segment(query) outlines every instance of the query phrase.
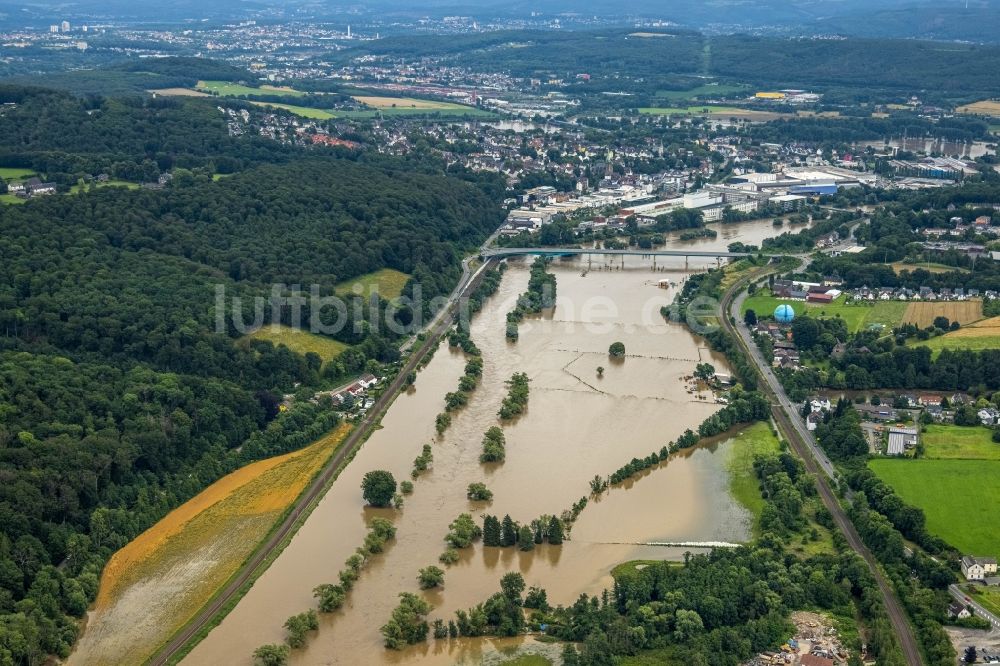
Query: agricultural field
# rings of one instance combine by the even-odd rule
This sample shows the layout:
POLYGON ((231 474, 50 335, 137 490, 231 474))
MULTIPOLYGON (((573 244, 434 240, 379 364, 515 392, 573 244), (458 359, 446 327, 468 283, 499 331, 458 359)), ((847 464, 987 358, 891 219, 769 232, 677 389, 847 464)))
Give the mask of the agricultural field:
POLYGON ((729 488, 732 495, 738 502, 749 510, 753 516, 755 530, 765 503, 761 495, 759 483, 753 468, 753 460, 756 455, 779 452, 779 444, 776 436, 772 431, 769 423, 757 422, 734 435, 733 440, 726 448, 727 453, 726 466, 729 477, 729 488))
POLYGON ((801 301, 776 298, 766 291, 747 298, 743 303, 742 313, 752 308, 759 317, 771 317, 777 306, 783 304, 790 305, 797 316, 806 315, 821 318, 839 317, 843 319, 849 331, 856 332, 875 325, 891 328, 899 324, 907 307, 908 303, 897 301, 878 301, 870 303, 846 304, 846 296, 840 296, 831 304, 827 305, 808 303, 801 301))
POLYGON ((309 352, 316 352, 325 362, 335 358, 349 346, 332 338, 284 325, 265 325, 247 336, 248 338, 258 340, 267 340, 276 345, 285 345, 289 350, 303 355, 309 352))
POLYGON ((142 663, 188 621, 232 577, 346 437, 352 426, 343 423, 323 438, 301 450, 254 463, 224 477, 172 512, 112 556, 103 573, 98 596, 89 616, 88 625, 75 654, 80 663, 142 663))
POLYGON ((724 84, 704 84, 688 90, 660 90, 656 91, 655 96, 659 98, 663 98, 673 102, 685 101, 701 97, 717 96, 723 97, 748 91, 749 87, 744 85, 724 84))
POLYGON ((466 110, 472 108, 465 105, 450 102, 403 97, 374 96, 364 95, 356 95, 352 98, 367 106, 379 109, 398 108, 405 108, 425 110, 466 110))
POLYGON ((392 269, 385 268, 375 272, 362 275, 354 279, 340 283, 335 288, 335 293, 340 296, 345 296, 358 293, 367 297, 374 292, 386 300, 398 298, 410 277, 408 274, 392 269))
POLYGON ((968 269, 931 262, 912 263, 907 263, 900 261, 889 264, 897 274, 903 271, 913 271, 917 269, 925 270, 931 273, 962 272, 968 272, 968 269))
POLYGON ((264 85, 255 88, 224 81, 200 81, 195 86, 196 90, 210 93, 214 93, 224 97, 271 95, 281 95, 291 97, 297 97, 306 95, 306 93, 289 87, 264 85))
POLYGON ((927 459, 955 459, 1000 460, 1000 444, 992 441, 992 430, 983 426, 968 427, 943 424, 931 424, 926 426, 921 436, 925 451, 923 457, 927 459))
MULTIPOLYGON (((996 483, 1000 470, 1000 459, 905 459, 877 458, 869 462, 871 469, 897 492, 904 502, 920 508, 924 511, 928 530, 963 552, 995 557, 1000 551, 1000 489, 996 483), (977 499, 973 502, 967 501, 972 492, 977 499)), ((965 442, 949 450, 937 449, 943 455, 965 451, 962 455, 980 455, 981 446, 968 438, 965 442)))
POLYGON ((963 325, 982 319, 982 302, 978 300, 970 300, 968 301, 916 302, 909 303, 902 321, 906 323, 912 323, 921 328, 932 325, 934 319, 939 316, 947 317, 951 321, 958 321, 963 325))
POLYGON ((8 167, 0 167, 0 179, 7 181, 15 180, 14 181, 25 179, 37 175, 37 173, 33 170, 28 168, 8 167))
POLYGON ((200 97, 210 97, 211 95, 202 91, 179 87, 173 87, 175 88, 152 89, 148 91, 149 93, 160 96, 200 97))
POLYGON ((280 103, 257 101, 250 102, 257 106, 282 109, 301 117, 312 119, 326 120, 335 117, 335 114, 329 111, 321 109, 280 103))
POLYGON ((957 107, 956 111, 960 113, 982 115, 996 117, 1000 117, 1000 101, 996 100, 983 100, 977 102, 957 107))
POLYGON ((980 320, 963 327, 956 331, 952 331, 940 336, 931 338, 925 341, 915 341, 911 344, 929 347, 935 356, 943 349, 977 351, 988 349, 1000 349, 1000 317, 994 317, 989 319, 980 320))
POLYGON ((970 585, 967 587, 963 588, 973 600, 995 614, 1000 615, 1000 589, 994 587, 974 585, 970 585))
POLYGON ((137 183, 121 180, 109 180, 104 182, 93 182, 88 184, 81 181, 70 188, 70 194, 75 194, 82 191, 89 191, 93 189, 108 187, 123 187, 129 189, 137 189, 141 186, 137 183))

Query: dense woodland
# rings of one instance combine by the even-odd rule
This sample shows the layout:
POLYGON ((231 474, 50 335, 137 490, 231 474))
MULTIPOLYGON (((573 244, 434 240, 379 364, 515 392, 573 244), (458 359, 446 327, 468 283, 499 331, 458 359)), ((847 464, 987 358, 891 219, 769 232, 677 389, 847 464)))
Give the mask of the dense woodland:
MULTIPOLYGON (((232 321, 216 330, 216 286, 225 287, 227 297, 269 297, 272 284, 299 285, 306 295, 314 283, 322 295, 332 295, 335 283, 381 268, 394 268, 414 276, 403 291, 428 298, 449 292, 460 274, 460 257, 500 223, 495 183, 466 175, 447 177, 438 163, 336 158, 321 151, 304 152, 251 138, 230 138, 218 110, 197 101, 75 99, 59 93, 7 88, 0 96, 18 105, 0 117, 0 165, 33 167, 49 174, 115 170, 117 164, 147 165, 153 174, 171 170, 174 179, 162 189, 105 188, 0 206, 0 635, 0 663, 37 664, 48 654, 67 655, 106 557, 179 503, 243 463, 301 447, 333 427, 338 416, 330 407, 306 403, 278 416, 278 398, 298 383, 306 396, 325 382, 319 357, 244 339, 232 321), (209 176, 224 163, 239 173, 215 183, 209 176)), ((349 308, 348 323, 336 336, 353 347, 325 370, 334 374, 362 371, 369 359, 388 363, 398 358, 399 335, 377 325, 388 305, 380 300, 370 312, 349 308)), ((415 309, 402 308, 393 315, 403 325, 414 319, 415 309)), ((277 310, 280 320, 292 324, 293 308, 287 305, 277 310)))

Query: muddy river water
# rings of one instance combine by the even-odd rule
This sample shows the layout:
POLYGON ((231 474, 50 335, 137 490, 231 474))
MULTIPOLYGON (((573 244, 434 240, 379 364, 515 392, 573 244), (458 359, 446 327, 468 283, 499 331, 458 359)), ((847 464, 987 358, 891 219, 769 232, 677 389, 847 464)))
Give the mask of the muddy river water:
MULTIPOLYGON (((679 284, 686 278, 682 259, 659 260, 655 272, 650 258, 598 259, 584 275, 585 259, 555 261, 549 269, 557 275, 558 305, 542 317, 524 321, 518 343, 504 339, 504 317, 528 282, 528 260, 512 261, 500 288, 472 322, 472 336, 484 355, 484 373, 479 387, 442 438, 435 435, 434 418, 443 408, 443 394, 454 389, 466 363, 463 354, 442 345, 409 391, 398 398, 374 433, 322 500, 291 542, 229 615, 186 657, 184 664, 250 664, 252 651, 260 644, 283 641, 286 617, 316 606, 311 590, 320 583, 335 582, 345 559, 363 542, 367 520, 380 514, 397 526, 396 539, 365 568, 342 610, 320 616, 320 628, 304 649, 292 651, 292 664, 479 663, 526 641, 532 649, 548 649, 527 639, 433 641, 398 653, 383 649, 379 631, 404 591, 418 592, 417 570, 438 561, 449 524, 460 512, 508 514, 520 522, 563 511, 589 492, 588 481, 596 474, 607 475, 635 456, 644 457, 718 409, 711 396, 688 393, 683 377, 699 362, 710 361, 721 371, 727 364, 682 326, 665 322, 658 309, 672 300, 677 288, 661 289, 657 283, 665 278, 679 284), (364 509, 359 480, 367 470, 386 469, 405 480, 424 443, 433 443, 434 461, 400 511, 364 509), (485 466, 478 462, 484 430, 498 423, 496 415, 511 373, 524 371, 531 379, 528 412, 506 425, 506 462, 485 466), (466 485, 483 480, 495 495, 490 504, 466 500, 466 485), (620 339, 628 354, 620 363, 609 360, 607 346, 620 339)), ((571 539, 560 546, 538 546, 531 552, 475 546, 461 551, 461 561, 447 569, 444 589, 422 593, 434 607, 430 618, 453 619, 455 610, 479 603, 499 588, 499 579, 506 571, 520 571, 528 584, 546 588, 550 603, 572 603, 582 593, 594 594, 611 585, 610 569, 619 562, 637 558, 680 558, 688 548, 648 545, 652 542, 739 542, 749 537, 749 514, 728 494, 724 452, 731 442, 723 440, 679 453, 659 468, 589 504, 572 528, 571 539)), ((697 242, 697 250, 722 247, 736 239, 755 244, 783 230, 761 222, 721 227, 718 240, 697 242)))

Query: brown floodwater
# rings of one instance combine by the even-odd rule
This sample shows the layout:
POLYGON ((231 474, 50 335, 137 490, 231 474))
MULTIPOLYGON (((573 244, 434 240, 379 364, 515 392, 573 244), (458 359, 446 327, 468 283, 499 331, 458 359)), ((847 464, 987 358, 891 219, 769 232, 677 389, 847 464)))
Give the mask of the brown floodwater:
MULTIPOLYGON (((540 318, 523 321, 517 344, 504 339, 504 318, 527 283, 528 261, 512 261, 499 290, 472 322, 472 336, 482 351, 485 365, 481 384, 442 438, 435 437, 434 417, 443 408, 443 394, 455 389, 466 359, 443 345, 409 392, 399 397, 375 432, 316 508, 292 541, 230 614, 186 657, 185 664, 248 664, 257 645, 283 641, 286 617, 316 606, 310 590, 322 583, 335 581, 345 559, 361 544, 369 518, 386 515, 398 527, 395 541, 364 570, 342 610, 321 617, 321 627, 304 649, 292 651, 292 664, 422 663, 439 664, 488 662, 517 647, 544 653, 550 647, 527 638, 434 641, 399 652, 384 650, 379 631, 403 591, 418 592, 417 569, 438 563, 448 525, 460 512, 506 514, 523 523, 543 514, 558 514, 589 493, 588 481, 596 474, 607 475, 636 456, 644 457, 718 409, 710 394, 689 393, 685 380, 699 361, 711 361, 721 372, 727 363, 681 326, 664 322, 658 308, 671 302, 677 288, 658 289, 658 280, 684 281, 683 259, 658 260, 655 273, 648 257, 594 260, 588 272, 585 258, 552 262, 557 278, 558 306, 540 318), (415 482, 415 490, 401 511, 364 509, 359 482, 366 471, 383 468, 404 480, 423 444, 433 442, 434 466, 415 482), (479 464, 482 433, 493 424, 510 374, 522 371, 532 379, 527 413, 505 425, 506 462, 496 465, 479 464), (483 480, 495 495, 490 504, 466 500, 466 485, 483 480), (627 357, 618 363, 608 359, 607 347, 618 339, 626 345, 627 357)), ((596 594, 611 585, 610 568, 634 558, 678 559, 691 547, 645 545, 651 543, 738 542, 749 538, 749 514, 728 495, 723 440, 677 454, 662 466, 588 504, 573 527, 571 539, 560 547, 541 546, 528 553, 477 545, 461 552, 461 561, 447 569, 444 589, 421 593, 435 606, 430 618, 453 619, 455 610, 477 604, 498 589, 501 575, 520 570, 528 584, 546 588, 550 603, 572 603, 581 593, 596 594)), ((720 234, 716 247, 731 242, 720 234)), ((739 237, 752 243, 757 233, 739 237)))

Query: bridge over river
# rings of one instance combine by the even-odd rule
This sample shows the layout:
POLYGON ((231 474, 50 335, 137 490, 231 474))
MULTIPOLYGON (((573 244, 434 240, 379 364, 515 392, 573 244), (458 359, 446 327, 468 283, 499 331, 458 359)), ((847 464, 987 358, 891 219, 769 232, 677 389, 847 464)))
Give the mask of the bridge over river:
POLYGON ((725 250, 705 250, 683 249, 678 250, 629 248, 625 249, 580 248, 576 247, 495 247, 484 250, 481 255, 485 259, 499 259, 517 256, 534 255, 552 257, 562 257, 578 255, 587 255, 588 260, 594 255, 603 255, 620 256, 624 267, 624 257, 628 255, 652 258, 655 268, 657 257, 683 257, 687 270, 689 258, 715 258, 719 264, 722 259, 733 259, 754 256, 754 253, 740 252, 732 252, 725 250))
POLYGON ((729 258, 753 257, 755 253, 714 250, 659 250, 635 248, 621 249, 582 248, 562 247, 503 247, 484 250, 482 254, 483 258, 504 257, 526 255, 555 256, 586 255, 629 255, 646 257, 653 256, 729 258))

